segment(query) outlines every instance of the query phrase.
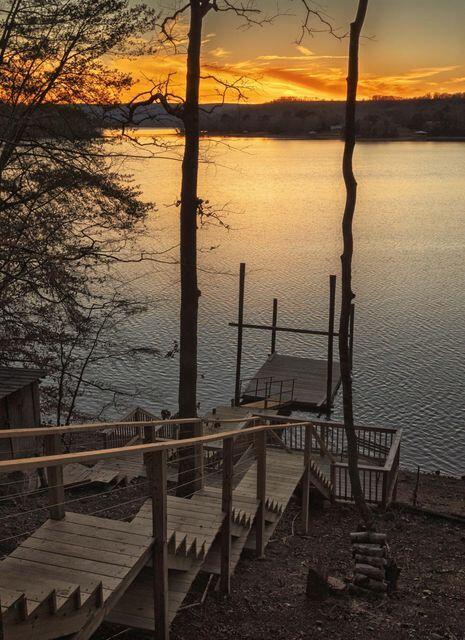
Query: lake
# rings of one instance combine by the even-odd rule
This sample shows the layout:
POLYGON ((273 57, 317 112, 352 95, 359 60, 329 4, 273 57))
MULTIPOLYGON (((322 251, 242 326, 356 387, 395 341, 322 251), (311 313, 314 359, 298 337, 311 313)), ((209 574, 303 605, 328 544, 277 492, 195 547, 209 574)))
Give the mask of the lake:
MULTIPOLYGON (((403 426, 402 464, 406 466, 457 474, 465 474, 465 177, 465 143, 418 142, 361 142, 356 149, 355 167, 359 183, 359 200, 355 223, 354 290, 356 294, 354 369, 355 413, 357 422, 403 426)), ((250 322, 270 322, 273 296, 279 298, 279 320, 282 325, 322 329, 327 327, 328 275, 339 272, 341 245, 340 224, 345 195, 340 170, 343 143, 337 141, 231 138, 204 142, 200 195, 218 209, 229 230, 215 224, 201 228, 199 398, 203 412, 233 398, 235 362, 236 331, 227 324, 236 317, 239 262, 247 262, 245 319, 250 322)), ((179 286, 177 266, 155 262, 147 267, 133 266, 120 271, 128 286, 153 299, 149 312, 133 319, 123 332, 127 344, 156 347, 163 354, 170 350, 177 336, 178 292, 179 286)), ((125 169, 132 171, 145 199, 156 201, 158 211, 150 219, 145 243, 149 249, 162 251, 178 243, 178 209, 173 205, 179 194, 180 163, 170 159, 148 158, 126 160, 125 169)), ((176 411, 178 358, 146 356, 135 365, 122 360, 101 375, 124 389, 138 388, 136 398, 130 402, 157 411, 163 408, 176 411)), ((268 332, 247 331, 244 343, 243 376, 253 375, 270 350, 268 332)), ((277 352, 297 355, 325 357, 325 338, 278 334, 277 352)), ((101 408, 102 396, 84 398, 87 410, 101 408)), ((334 418, 341 417, 341 393, 335 403, 334 418)), ((159 256, 165 261, 170 253, 159 256)))

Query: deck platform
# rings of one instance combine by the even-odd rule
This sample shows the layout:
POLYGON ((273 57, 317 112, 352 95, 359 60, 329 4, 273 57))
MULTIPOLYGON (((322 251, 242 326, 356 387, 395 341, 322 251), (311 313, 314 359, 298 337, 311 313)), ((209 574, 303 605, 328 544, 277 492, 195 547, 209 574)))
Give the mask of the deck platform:
MULTIPOLYGON (((324 409, 327 404, 327 362, 322 360, 284 355, 272 353, 256 373, 253 379, 262 378, 271 378, 276 381, 285 380, 295 380, 294 385, 292 402, 288 394, 283 394, 283 400, 282 405, 297 410, 318 411, 324 409)), ((254 404, 264 402, 264 397, 256 394, 256 385, 252 379, 243 392, 242 405, 248 405, 252 410, 254 404)), ((333 367, 331 401, 332 401, 339 387, 341 380, 339 362, 333 361, 333 367)), ((276 410, 276 394, 273 393, 272 404, 268 405, 276 410)))

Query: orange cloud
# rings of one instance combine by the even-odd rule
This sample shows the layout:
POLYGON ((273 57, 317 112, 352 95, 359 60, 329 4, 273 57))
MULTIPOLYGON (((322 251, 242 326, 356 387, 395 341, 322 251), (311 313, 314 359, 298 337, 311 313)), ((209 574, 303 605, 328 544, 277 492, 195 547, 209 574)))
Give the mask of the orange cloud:
MULTIPOLYGON (((339 99, 345 96, 346 56, 316 55, 304 46, 297 46, 297 55, 261 55, 251 59, 229 61, 233 53, 221 47, 210 48, 215 34, 208 34, 205 39, 205 54, 202 66, 205 75, 213 75, 225 82, 234 83, 240 76, 247 87, 245 94, 250 102, 264 102, 284 96, 324 99, 339 99)), ((451 73, 460 69, 457 65, 412 68, 398 74, 385 74, 361 73, 359 96, 366 99, 375 94, 383 94, 410 97, 432 91, 457 91, 465 86, 465 76, 451 73)), ((164 56, 142 56, 134 60, 121 59, 113 63, 120 71, 131 72, 137 81, 132 93, 137 93, 149 88, 152 81, 158 82, 171 73, 175 74, 172 79, 171 91, 179 95, 184 93, 185 55, 168 55, 164 56)), ((222 89, 211 78, 203 81, 201 95, 204 102, 217 101, 222 89)), ((227 97, 232 101, 237 97, 233 92, 227 97)))

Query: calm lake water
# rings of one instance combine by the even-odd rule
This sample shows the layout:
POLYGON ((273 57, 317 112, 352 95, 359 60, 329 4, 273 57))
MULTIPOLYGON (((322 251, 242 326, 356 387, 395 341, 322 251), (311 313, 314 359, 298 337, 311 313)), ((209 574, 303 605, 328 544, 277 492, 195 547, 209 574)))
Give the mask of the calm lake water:
MULTIPOLYGON (((354 375, 356 419, 360 422, 401 426, 404 430, 402 465, 459 474, 465 473, 465 177, 465 143, 396 142, 392 143, 359 143, 354 163, 359 181, 359 203, 355 224, 354 288, 356 293, 356 314, 354 375)), ((227 323, 236 318, 239 262, 247 262, 245 320, 269 323, 273 296, 279 299, 279 321, 284 325, 325 329, 327 325, 328 275, 338 272, 341 247, 340 219, 345 195, 340 174, 342 144, 337 141, 317 141, 243 138, 204 142, 207 161, 202 168, 200 195, 225 212, 221 215, 231 230, 212 225, 201 230, 200 318, 199 395, 202 411, 229 401, 233 395, 236 333, 227 323)), ((123 331, 127 344, 156 347, 163 353, 168 352, 177 336, 178 290, 178 267, 160 263, 144 267, 131 267, 120 273, 130 286, 153 299, 149 312, 134 319, 123 331)), ((178 211, 173 205, 179 194, 180 162, 157 158, 127 161, 146 199, 156 201, 158 210, 151 218, 145 246, 160 251, 177 244, 178 211)), ((178 359, 148 356, 134 365, 122 360, 102 375, 123 389, 138 388, 135 403, 156 411, 165 408, 176 411, 178 359)), ((243 376, 253 375, 268 353, 270 334, 251 330, 245 334, 243 376)), ((325 357, 325 340, 320 338, 278 334, 277 352, 297 355, 325 357)), ((101 408, 102 397, 85 398, 87 409, 101 408)), ((337 419, 342 414, 340 393, 333 413, 337 419)))

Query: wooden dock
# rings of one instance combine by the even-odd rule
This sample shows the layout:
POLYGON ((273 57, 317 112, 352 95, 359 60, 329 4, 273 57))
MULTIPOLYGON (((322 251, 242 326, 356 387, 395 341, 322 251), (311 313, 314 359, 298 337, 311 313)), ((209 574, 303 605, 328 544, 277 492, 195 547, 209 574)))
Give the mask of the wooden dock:
MULTIPOLYGON (((322 360, 284 355, 274 353, 269 356, 244 389, 241 400, 241 404, 254 409, 260 404, 264 404, 263 385, 256 385, 255 380, 268 379, 277 382, 272 389, 267 405, 271 409, 278 409, 282 407, 298 410, 316 411, 325 409, 327 402, 327 362, 322 360), (279 394, 275 391, 280 380, 293 381, 291 397, 289 381, 280 401, 279 394)), ((330 403, 336 394, 341 381, 339 363, 334 360, 333 365, 332 385, 330 403)))
MULTIPOLYGON (((232 327, 237 328, 237 339, 235 385, 233 404, 237 406, 244 405, 251 409, 295 409, 309 411, 325 412, 329 419, 331 415, 333 400, 341 382, 340 365, 334 358, 334 341, 339 335, 335 330, 336 296, 336 275, 329 275, 329 304, 327 329, 312 329, 300 327, 284 326, 278 323, 278 298, 273 298, 272 318, 270 324, 253 323, 244 321, 245 286, 245 263, 241 263, 239 277, 239 292, 237 321, 228 323, 232 327), (253 378, 246 380, 242 379, 241 372, 244 347, 244 334, 245 330, 270 332, 271 338, 269 356, 253 378), (289 355, 277 354, 277 336, 282 333, 298 334, 326 340, 326 360, 289 355)), ((350 367, 353 359, 355 306, 352 304, 350 310, 349 347, 350 367)))

